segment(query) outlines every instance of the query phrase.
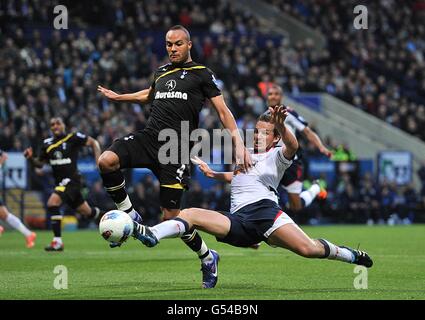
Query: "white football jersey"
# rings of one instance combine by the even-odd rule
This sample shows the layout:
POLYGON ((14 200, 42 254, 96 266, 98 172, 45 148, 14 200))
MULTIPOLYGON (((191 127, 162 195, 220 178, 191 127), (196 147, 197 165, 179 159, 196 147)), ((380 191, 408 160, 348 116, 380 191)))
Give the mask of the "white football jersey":
POLYGON ((263 199, 268 199, 278 203, 278 198, 277 189, 285 171, 292 163, 292 160, 289 160, 284 157, 281 150, 286 147, 282 146, 271 149, 267 152, 258 154, 251 154, 253 163, 253 167, 246 173, 240 172, 233 177, 231 184, 231 213, 235 212, 247 205, 254 203, 263 199))

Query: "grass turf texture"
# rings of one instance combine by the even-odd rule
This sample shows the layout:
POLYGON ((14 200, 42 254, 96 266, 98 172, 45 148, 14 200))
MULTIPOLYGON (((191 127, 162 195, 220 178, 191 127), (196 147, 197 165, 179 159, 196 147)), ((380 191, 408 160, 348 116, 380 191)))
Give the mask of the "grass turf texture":
POLYGON ((156 248, 147 248, 137 241, 131 239, 120 248, 111 249, 96 231, 64 232, 65 251, 61 253, 48 253, 42 249, 51 239, 51 232, 39 232, 36 247, 32 249, 25 249, 24 238, 17 232, 7 231, 0 239, 0 299, 160 299, 164 300, 179 299, 256 299, 260 300, 285 299, 425 299, 424 275, 423 268, 425 261, 425 225, 389 227, 342 226, 304 227, 305 231, 312 237, 323 237, 334 243, 356 247, 360 242, 360 248, 368 251, 374 260, 374 266, 368 270, 368 290, 356 290, 352 284, 356 276, 353 265, 335 261, 303 258, 280 248, 273 249, 263 243, 259 250, 237 248, 218 243, 210 235, 202 234, 208 245, 218 251, 221 256, 217 288, 208 290, 201 289, 200 261, 179 239, 164 239, 156 248), (58 264, 68 267, 68 290, 57 290, 52 286, 57 275, 53 271, 58 264))

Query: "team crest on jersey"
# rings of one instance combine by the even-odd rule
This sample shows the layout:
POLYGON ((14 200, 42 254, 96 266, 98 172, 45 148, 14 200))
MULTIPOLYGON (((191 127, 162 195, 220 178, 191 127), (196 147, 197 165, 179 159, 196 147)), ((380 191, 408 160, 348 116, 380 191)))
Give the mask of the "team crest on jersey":
POLYGON ((184 79, 188 72, 185 70, 183 70, 182 75, 181 74, 180 79, 184 79))

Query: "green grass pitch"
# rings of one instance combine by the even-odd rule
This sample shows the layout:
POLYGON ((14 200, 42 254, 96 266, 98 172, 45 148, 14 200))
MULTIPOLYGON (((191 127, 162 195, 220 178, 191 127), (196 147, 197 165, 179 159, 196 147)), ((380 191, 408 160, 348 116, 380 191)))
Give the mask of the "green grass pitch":
POLYGON ((425 299, 425 225, 387 227, 383 226, 336 226, 304 227, 305 231, 312 237, 323 237, 335 243, 356 247, 360 242, 360 248, 368 251, 374 260, 374 266, 368 270, 368 289, 355 289, 353 283, 356 276, 353 265, 334 261, 303 258, 283 249, 273 249, 263 243, 259 250, 237 248, 215 242, 213 237, 203 234, 208 245, 220 252, 219 279, 216 289, 200 289, 201 279, 199 259, 178 239, 164 239, 156 248, 147 248, 131 238, 122 248, 111 249, 98 233, 93 231, 64 232, 65 251, 61 253, 47 253, 42 249, 51 239, 51 232, 39 232, 36 247, 32 249, 25 249, 23 237, 18 232, 6 231, 0 239, 0 299, 159 299, 163 300, 182 299, 251 299, 266 300, 279 299, 425 299), (53 286, 56 275, 53 271, 56 265, 65 265, 68 271, 68 289, 58 290, 53 286))

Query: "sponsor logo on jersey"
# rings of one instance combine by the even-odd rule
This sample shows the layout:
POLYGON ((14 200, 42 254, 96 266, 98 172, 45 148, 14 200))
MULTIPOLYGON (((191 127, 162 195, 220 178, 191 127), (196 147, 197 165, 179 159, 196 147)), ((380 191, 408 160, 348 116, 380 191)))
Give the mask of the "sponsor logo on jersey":
POLYGON ((179 91, 175 91, 163 92, 157 91, 155 95, 155 99, 165 99, 172 98, 177 99, 188 100, 188 96, 187 93, 183 93, 179 91))
POLYGON ((64 158, 66 159, 59 159, 51 160, 49 161, 50 165, 60 165, 71 164, 72 162, 73 161, 69 158, 64 158))

